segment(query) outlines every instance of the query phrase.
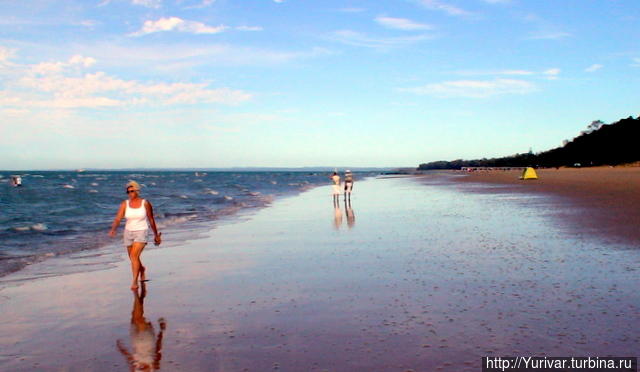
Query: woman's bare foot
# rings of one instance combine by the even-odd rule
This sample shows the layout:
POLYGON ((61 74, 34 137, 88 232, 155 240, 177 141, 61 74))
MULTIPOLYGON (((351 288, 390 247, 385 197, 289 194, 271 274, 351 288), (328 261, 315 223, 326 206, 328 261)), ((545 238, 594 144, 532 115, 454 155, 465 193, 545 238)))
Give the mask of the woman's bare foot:
POLYGON ((137 290, 138 288, 138 287, 137 283, 133 283, 135 284, 132 284, 130 288, 132 289, 130 290, 137 290))

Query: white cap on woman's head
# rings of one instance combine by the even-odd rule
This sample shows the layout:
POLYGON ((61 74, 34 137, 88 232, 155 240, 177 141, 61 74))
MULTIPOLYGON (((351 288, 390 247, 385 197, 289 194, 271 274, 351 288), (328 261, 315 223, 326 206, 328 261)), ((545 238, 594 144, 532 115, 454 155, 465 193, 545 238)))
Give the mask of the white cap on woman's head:
POLYGON ((137 182, 132 180, 127 183, 125 188, 127 191, 130 187, 134 189, 135 190, 139 191, 140 190, 140 186, 137 182))

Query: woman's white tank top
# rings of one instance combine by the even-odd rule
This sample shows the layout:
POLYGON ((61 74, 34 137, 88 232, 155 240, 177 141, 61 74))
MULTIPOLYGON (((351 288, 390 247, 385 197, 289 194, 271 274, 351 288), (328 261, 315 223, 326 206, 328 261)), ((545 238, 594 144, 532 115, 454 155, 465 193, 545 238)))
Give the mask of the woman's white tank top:
POLYGON ((147 230, 148 228, 147 214, 145 205, 147 201, 143 199, 140 208, 133 208, 129 206, 129 200, 125 200, 126 206, 125 214, 126 222, 125 229, 130 231, 134 231, 147 230))

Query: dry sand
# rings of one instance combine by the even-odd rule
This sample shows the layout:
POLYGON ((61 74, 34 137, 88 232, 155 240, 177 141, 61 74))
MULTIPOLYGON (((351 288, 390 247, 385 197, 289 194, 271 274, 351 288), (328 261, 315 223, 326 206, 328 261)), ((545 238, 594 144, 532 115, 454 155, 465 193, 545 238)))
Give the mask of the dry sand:
MULTIPOLYGON (((579 236, 557 225, 547 214, 549 204, 540 203, 541 197, 524 193, 469 193, 446 182, 425 185, 412 178, 357 181, 351 209, 333 209, 329 186, 279 201, 244 220, 212 229, 205 238, 170 247, 171 233, 166 236, 167 247, 143 252, 150 280, 142 309, 128 288, 130 269, 119 246, 118 260, 108 268, 47 277, 34 280, 20 280, 46 271, 47 265, 35 265, 0 281, 0 371, 126 371, 129 363, 120 350, 125 350, 139 360, 160 357, 156 367, 169 371, 329 371, 334 372, 481 371, 481 356, 523 355, 574 356, 637 355, 640 345, 639 251, 625 244, 606 244, 594 236, 579 236), (166 325, 159 354, 153 341, 160 337, 161 323, 166 325)), ((77 267, 90 267, 86 258, 77 261, 77 267)), ((559 203, 555 210, 571 208, 559 203)))
POLYGON ((593 168, 577 168, 543 169, 537 170, 539 180, 519 180, 520 171, 480 171, 465 173, 465 177, 456 177, 456 181, 466 183, 477 183, 500 186, 495 188, 475 188, 480 192, 517 192, 543 194, 554 198, 553 203, 571 204, 574 208, 559 208, 558 216, 562 223, 569 224, 578 232, 597 234, 613 242, 625 242, 634 244, 640 249, 640 167, 595 167, 593 168))

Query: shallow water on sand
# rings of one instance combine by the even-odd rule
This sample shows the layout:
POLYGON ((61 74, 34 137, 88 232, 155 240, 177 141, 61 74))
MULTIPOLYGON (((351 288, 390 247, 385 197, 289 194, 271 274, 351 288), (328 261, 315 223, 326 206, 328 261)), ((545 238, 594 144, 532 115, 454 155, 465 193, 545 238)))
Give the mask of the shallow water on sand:
MULTIPOLYGON (((58 256, 90 250, 96 253, 98 249, 114 242, 107 234, 120 202, 127 198, 123 186, 130 180, 137 180, 142 186, 141 197, 149 199, 153 204, 159 229, 174 228, 180 230, 209 227, 218 220, 243 211, 268 205, 274 198, 285 195, 293 195, 315 186, 328 183, 327 173, 317 172, 204 172, 152 171, 129 172, 119 171, 64 172, 60 171, 24 172, 18 173, 23 177, 22 187, 12 187, 9 182, 11 173, 0 171, 0 269, 0 276, 20 269, 30 264, 58 256)), ((371 175, 370 173, 357 173, 360 178, 371 175)))
MULTIPOLYGON (((294 198, 281 200, 247 220, 213 230, 211 238, 190 242, 179 248, 150 251, 145 258, 153 276, 144 305, 144 314, 159 334, 158 318, 166 319, 160 369, 198 371, 394 371, 479 370, 481 356, 580 356, 635 355, 640 348, 640 338, 634 326, 640 324, 639 251, 623 245, 607 245, 598 240, 565 229, 548 216, 549 200, 537 196, 467 193, 446 183, 425 185, 410 179, 377 179, 358 183, 349 209, 342 200, 337 212, 326 189, 313 189, 294 198)), ((0 357, 0 369, 27 370, 37 364, 50 366, 48 370, 127 370, 127 362, 115 346, 120 339, 129 349, 134 341, 129 332, 132 304, 126 264, 109 270, 42 280, 0 291, 8 316, 0 321, 0 342, 8 346, 0 357)))

